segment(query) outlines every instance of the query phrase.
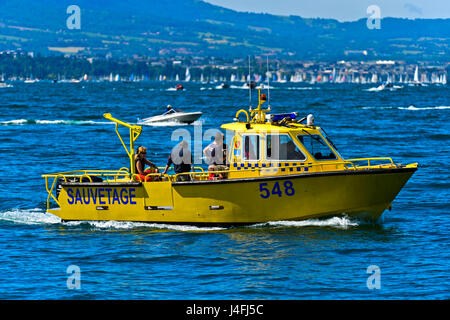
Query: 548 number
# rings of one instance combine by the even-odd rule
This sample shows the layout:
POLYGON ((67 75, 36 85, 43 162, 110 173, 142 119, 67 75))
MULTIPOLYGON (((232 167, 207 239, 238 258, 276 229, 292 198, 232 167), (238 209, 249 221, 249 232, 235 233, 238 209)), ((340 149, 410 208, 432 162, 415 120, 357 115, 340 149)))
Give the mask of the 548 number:
POLYGON ((268 184, 269 183, 260 183, 259 185, 260 197, 264 199, 268 198, 272 195, 277 195, 278 197, 282 197, 283 193, 288 196, 293 196, 295 193, 292 182, 288 180, 284 181, 281 188, 279 182, 275 182, 275 184, 270 188, 268 184))

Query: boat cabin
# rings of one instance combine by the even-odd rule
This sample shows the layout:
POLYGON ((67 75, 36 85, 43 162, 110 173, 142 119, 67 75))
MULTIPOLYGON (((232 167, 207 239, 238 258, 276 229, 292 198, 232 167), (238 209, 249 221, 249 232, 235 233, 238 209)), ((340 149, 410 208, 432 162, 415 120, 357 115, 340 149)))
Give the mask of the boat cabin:
POLYGON ((291 123, 288 127, 271 124, 255 124, 248 126, 244 123, 223 124, 222 129, 227 130, 228 146, 228 162, 230 170, 229 178, 248 176, 295 174, 307 172, 323 171, 325 165, 329 171, 331 165, 336 169, 337 164, 343 165, 343 158, 326 137, 321 129, 317 127, 291 123))
POLYGON ((307 172, 326 171, 344 169, 344 160, 324 131, 315 125, 312 115, 297 121, 297 113, 291 113, 272 115, 266 114, 266 110, 261 110, 261 104, 265 102, 265 97, 259 91, 260 101, 257 109, 250 111, 250 115, 244 110, 238 111, 234 123, 225 124, 220 127, 226 130, 228 153, 228 162, 230 170, 228 178, 237 178, 272 175, 298 174, 307 172), (246 114, 247 120, 241 122, 238 117, 242 113, 246 114), (305 120, 309 120, 306 124, 302 124, 305 120))

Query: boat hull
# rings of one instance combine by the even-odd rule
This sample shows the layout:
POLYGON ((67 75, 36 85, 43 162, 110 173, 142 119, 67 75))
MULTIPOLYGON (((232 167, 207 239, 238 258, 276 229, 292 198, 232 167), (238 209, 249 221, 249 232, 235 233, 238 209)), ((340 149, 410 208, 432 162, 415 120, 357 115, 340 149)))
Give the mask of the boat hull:
POLYGON ((171 122, 173 121, 183 123, 188 123, 188 124, 192 123, 198 119, 202 114, 202 112, 193 112, 189 113, 177 113, 166 115, 162 115, 144 119, 139 122, 141 125, 158 123, 165 122, 171 122))
POLYGON ((302 220, 343 214, 360 219, 377 220, 386 209, 390 207, 393 200, 417 168, 412 167, 389 169, 375 169, 331 172, 210 181, 178 182, 164 181, 160 182, 111 184, 105 183, 63 183, 58 200, 61 208, 48 210, 64 220, 123 221, 181 224, 208 225, 236 225, 262 223, 270 221, 291 220, 302 220))

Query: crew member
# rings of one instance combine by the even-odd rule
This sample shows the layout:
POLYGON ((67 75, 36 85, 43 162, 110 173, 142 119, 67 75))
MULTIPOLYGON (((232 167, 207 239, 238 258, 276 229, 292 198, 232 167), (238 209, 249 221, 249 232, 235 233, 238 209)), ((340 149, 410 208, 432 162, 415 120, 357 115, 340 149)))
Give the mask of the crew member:
MULTIPOLYGON (((224 136, 221 132, 217 132, 215 136, 215 140, 202 151, 208 160, 209 164, 208 171, 225 171, 229 169, 226 165, 227 156, 226 145, 224 142, 224 136)), ((227 178, 227 174, 222 172, 217 174, 210 173, 210 179, 216 178, 221 179, 227 178)))
POLYGON ((191 174, 181 174, 186 173, 191 171, 192 157, 191 153, 188 148, 188 143, 184 140, 174 147, 170 155, 169 156, 167 164, 164 171, 161 175, 165 175, 172 164, 174 165, 174 170, 177 175, 177 181, 191 181, 191 174))
POLYGON ((134 161, 135 163, 135 173, 138 178, 139 181, 147 181, 158 180, 158 178, 157 177, 147 176, 146 178, 146 175, 159 172, 157 166, 147 159, 146 160, 147 148, 142 146, 141 146, 137 148, 137 149, 134 161), (145 169, 145 165, 149 165, 151 169, 145 170, 143 169, 145 169))

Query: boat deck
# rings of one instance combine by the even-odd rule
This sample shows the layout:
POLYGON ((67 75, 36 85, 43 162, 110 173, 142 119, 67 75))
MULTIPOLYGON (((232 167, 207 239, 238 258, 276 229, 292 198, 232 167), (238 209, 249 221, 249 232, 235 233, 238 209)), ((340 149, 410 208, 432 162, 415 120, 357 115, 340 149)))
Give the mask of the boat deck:
MULTIPOLYGON (((343 175, 348 174, 394 172, 394 169, 416 169, 418 164, 412 164, 406 166, 394 163, 391 158, 363 158, 338 161, 319 163, 314 164, 308 163, 301 163, 293 165, 285 166, 281 163, 277 163, 277 165, 264 167, 252 168, 233 167, 229 170, 217 171, 205 171, 200 167, 194 167, 192 172, 170 175, 157 173, 149 174, 145 177, 151 178, 150 181, 140 181, 139 176, 135 174, 131 175, 128 168, 122 168, 118 170, 82 170, 45 174, 45 184, 48 195, 47 200, 47 208, 50 208, 50 204, 52 199, 58 204, 58 187, 63 186, 96 186, 101 187, 106 185, 117 187, 128 187, 130 186, 139 187, 145 184, 150 184, 170 181, 172 185, 183 185, 217 183, 228 183, 249 181, 304 177, 329 175, 343 175), (189 181, 181 181, 178 177, 183 175, 190 175, 189 181), (220 173, 224 175, 223 179, 217 178, 220 173), (380 161, 385 163, 373 164, 380 161)), ((164 168, 160 167, 161 172, 164 168)))

